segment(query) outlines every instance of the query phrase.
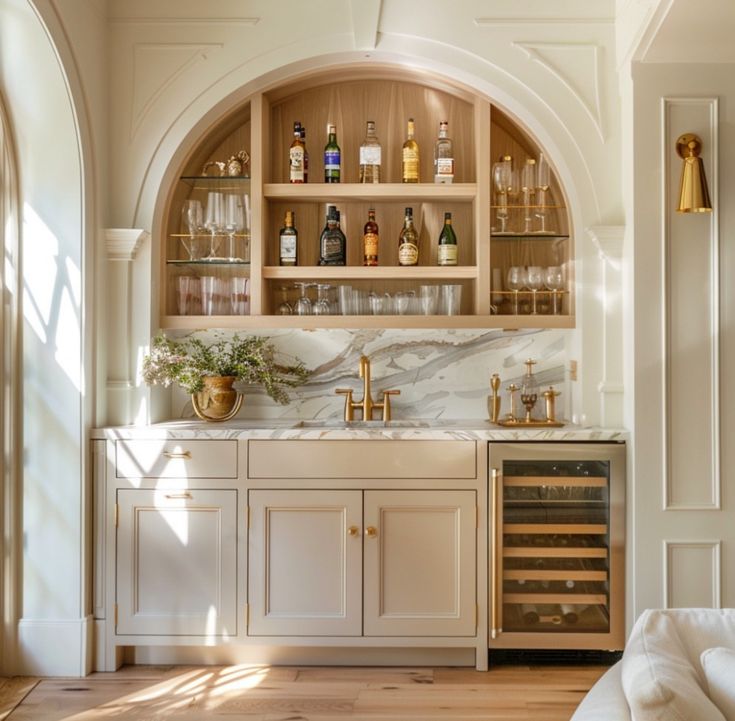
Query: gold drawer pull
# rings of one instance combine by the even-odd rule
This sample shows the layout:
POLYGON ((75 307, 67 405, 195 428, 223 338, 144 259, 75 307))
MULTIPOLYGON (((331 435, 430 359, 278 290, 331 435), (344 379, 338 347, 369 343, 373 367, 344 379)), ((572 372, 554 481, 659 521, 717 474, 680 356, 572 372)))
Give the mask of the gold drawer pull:
POLYGON ((165 494, 165 498, 170 499, 192 499, 193 497, 191 493, 187 492, 183 492, 181 493, 169 493, 165 494))
POLYGON ((191 459, 191 451, 178 451, 174 452, 170 451, 164 451, 163 456, 170 459, 191 459))
POLYGON ((368 526, 365 530, 365 535, 372 538, 377 537, 378 533, 376 528, 372 526, 368 526))
POLYGON ((348 535, 354 537, 358 535, 359 533, 359 529, 358 527, 353 525, 348 528, 348 535))

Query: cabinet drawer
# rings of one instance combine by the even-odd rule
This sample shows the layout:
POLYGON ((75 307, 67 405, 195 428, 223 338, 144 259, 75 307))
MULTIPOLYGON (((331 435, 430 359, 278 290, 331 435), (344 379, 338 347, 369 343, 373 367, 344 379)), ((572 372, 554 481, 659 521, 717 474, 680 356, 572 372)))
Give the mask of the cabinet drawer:
POLYGON ((416 479, 439 478, 477 478, 475 441, 371 440, 362 441, 338 440, 250 440, 249 445, 249 478, 399 478, 416 479))
POLYGON ((139 440, 117 440, 116 445, 116 477, 141 478, 237 478, 237 440, 185 440, 181 441, 139 440))

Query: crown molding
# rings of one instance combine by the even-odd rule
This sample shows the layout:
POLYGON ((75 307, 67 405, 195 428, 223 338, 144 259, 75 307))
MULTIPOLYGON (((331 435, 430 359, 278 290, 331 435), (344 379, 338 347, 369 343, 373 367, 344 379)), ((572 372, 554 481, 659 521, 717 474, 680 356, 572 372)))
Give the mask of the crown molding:
POLYGON ((109 228, 104 231, 108 261, 130 261, 134 260, 137 252, 143 242, 150 235, 147 231, 140 229, 131 229, 109 228))

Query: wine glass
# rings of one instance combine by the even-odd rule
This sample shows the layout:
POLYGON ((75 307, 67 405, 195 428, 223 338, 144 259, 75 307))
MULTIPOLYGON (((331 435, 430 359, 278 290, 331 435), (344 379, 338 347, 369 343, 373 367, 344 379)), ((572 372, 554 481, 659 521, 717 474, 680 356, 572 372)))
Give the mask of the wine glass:
POLYGON ((532 293, 532 314, 537 315, 537 292, 544 286, 544 269, 540 266, 529 266, 527 270, 527 277, 526 284, 528 288, 532 293))
POLYGON ((188 237, 182 237, 182 243, 189 255, 189 260, 194 261, 199 254, 198 241, 198 235, 203 225, 203 214, 201 202, 199 200, 189 199, 184 201, 181 212, 182 224, 182 228, 188 232, 188 237))
POLYGON ((518 292, 526 287, 527 280, 525 267, 520 266, 511 266, 508 271, 506 281, 507 288, 513 292, 512 315, 518 315, 518 292))
POLYGON ((496 203, 498 207, 496 213, 500 226, 499 232, 504 234, 507 230, 508 210, 508 188, 510 181, 510 174, 511 169, 509 156, 505 156, 502 160, 493 165, 493 183, 496 195, 496 203))
POLYGON ((313 313, 316 315, 329 315, 332 309, 329 297, 329 291, 331 290, 332 286, 328 284, 321 284, 317 284, 317 300, 313 307, 313 313))
POLYGON ((235 233, 242 232, 244 225, 244 218, 243 207, 237 194, 229 193, 224 196, 224 208, 225 206, 223 229, 228 234, 228 247, 227 256, 230 261, 239 260, 236 253, 235 246, 235 233))
POLYGON ((540 223, 539 233, 545 233, 549 232, 546 227, 547 212, 548 194, 550 183, 550 167, 543 153, 540 153, 537 165, 536 178, 536 202, 537 206, 535 215, 539 219, 540 223))
POLYGON ((207 202, 205 217, 204 226, 211 234, 210 248, 210 252, 206 259, 209 260, 216 258, 216 254, 219 244, 217 237, 217 233, 221 233, 223 229, 224 219, 224 207, 223 194, 220 192, 209 192, 207 202))
MULTIPOLYGON (((521 193, 521 171, 512 167, 512 160, 507 161, 508 168, 507 172, 508 184, 507 189, 508 203, 510 211, 519 206, 519 197, 521 193)), ((510 158, 510 156, 506 156, 506 158, 510 158)))
POLYGON ((562 268, 559 266, 550 266, 546 268, 544 280, 547 289, 552 290, 552 311, 555 316, 561 313, 560 292, 564 286, 564 277, 562 268))
POLYGON ((524 207, 524 233, 530 233, 532 229, 532 207, 534 199, 536 184, 536 160, 529 157, 526 161, 521 173, 521 181, 522 203, 524 207))
POLYGON ((314 285, 308 282, 295 282, 294 284, 296 288, 301 288, 301 294, 296 301, 293 308, 294 315, 311 315, 313 311, 312 303, 308 296, 308 288, 314 285))
POLYGON ((280 302, 277 311, 277 315, 290 315, 294 313, 293 308, 288 301, 288 286, 279 286, 280 302))

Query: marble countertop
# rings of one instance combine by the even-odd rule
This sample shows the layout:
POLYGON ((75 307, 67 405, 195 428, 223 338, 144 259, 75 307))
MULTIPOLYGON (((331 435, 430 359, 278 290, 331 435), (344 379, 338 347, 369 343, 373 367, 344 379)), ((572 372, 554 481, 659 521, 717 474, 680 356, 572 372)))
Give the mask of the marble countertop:
POLYGON ((290 419, 266 420, 235 420, 223 423, 207 423, 196 420, 179 420, 140 426, 119 426, 91 430, 92 439, 352 439, 441 440, 514 441, 610 441, 623 442, 628 440, 628 431, 617 428, 583 427, 570 424, 559 428, 509 428, 497 426, 489 422, 476 419, 446 419, 355 422, 347 423, 337 419, 309 420, 290 419))

